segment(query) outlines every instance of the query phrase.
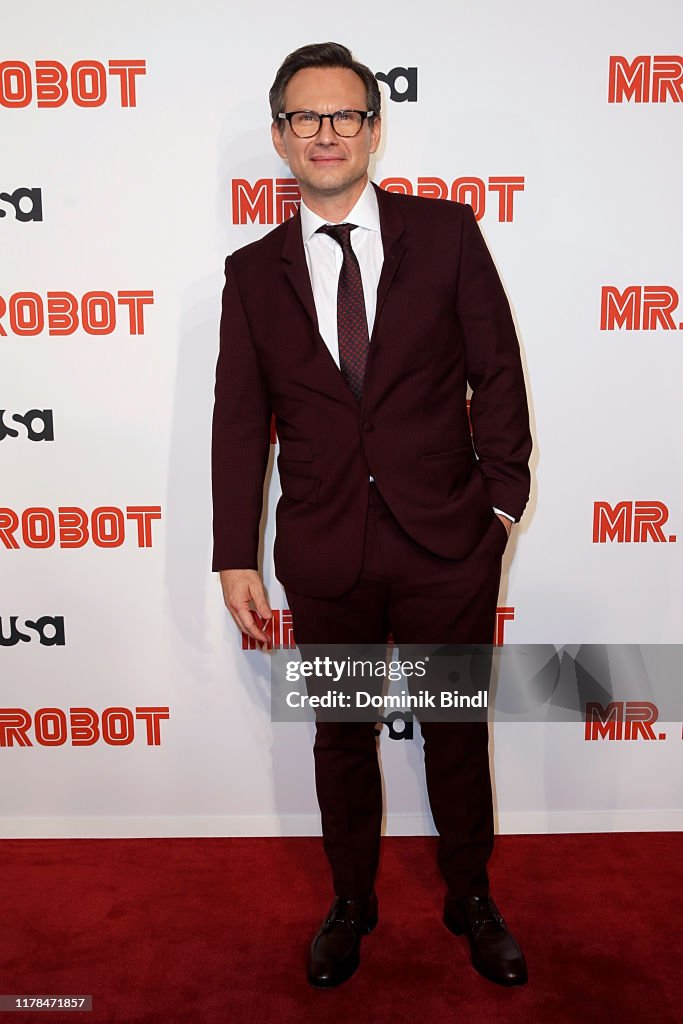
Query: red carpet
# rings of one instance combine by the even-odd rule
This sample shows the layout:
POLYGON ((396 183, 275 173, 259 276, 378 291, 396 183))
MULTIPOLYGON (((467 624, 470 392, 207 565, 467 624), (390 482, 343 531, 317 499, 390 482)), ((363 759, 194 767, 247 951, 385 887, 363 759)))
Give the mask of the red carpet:
POLYGON ((327 868, 319 839, 32 840, 8 840, 0 845, 0 994, 93 994, 93 1013, 16 1012, 6 1020, 213 1024, 324 1022, 452 1021, 467 1024, 630 1024, 666 1024, 683 1019, 680 901, 681 838, 679 833, 499 837, 491 866, 492 894, 527 953, 530 984, 510 991, 491 984, 472 971, 463 940, 453 937, 439 921, 443 887, 434 862, 435 840, 428 838, 385 838, 379 885, 380 924, 365 941, 360 971, 340 989, 320 991, 308 987, 303 971, 306 947, 331 901, 327 868))

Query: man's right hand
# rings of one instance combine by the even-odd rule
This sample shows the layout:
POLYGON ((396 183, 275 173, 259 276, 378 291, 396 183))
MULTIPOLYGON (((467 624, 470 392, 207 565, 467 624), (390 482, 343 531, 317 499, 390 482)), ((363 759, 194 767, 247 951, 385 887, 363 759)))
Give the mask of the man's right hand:
POLYGON ((268 643, 268 637, 257 625, 249 602, 254 604, 257 613, 264 619, 270 619, 273 613, 268 603, 262 581, 257 571, 250 569, 226 569, 219 572, 225 604, 240 630, 261 643, 268 643))

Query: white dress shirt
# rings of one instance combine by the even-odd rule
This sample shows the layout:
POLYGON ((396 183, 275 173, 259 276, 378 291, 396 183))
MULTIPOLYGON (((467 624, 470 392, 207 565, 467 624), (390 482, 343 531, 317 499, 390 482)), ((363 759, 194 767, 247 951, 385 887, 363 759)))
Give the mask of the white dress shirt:
MULTIPOLYGON (((312 288, 320 334, 338 367, 340 367, 337 319, 337 286, 343 259, 342 247, 330 235, 317 233, 321 226, 332 223, 310 210, 302 199, 300 204, 301 222, 304 247, 312 288)), ((377 292, 384 256, 377 199, 373 185, 369 180, 364 190, 344 221, 358 226, 350 233, 351 246, 358 261, 361 275, 369 335, 371 338, 375 319, 377 292)), ((514 523, 514 518, 494 507, 494 511, 499 512, 514 523)))
MULTIPOLYGON (((339 356, 337 318, 337 286, 343 259, 342 247, 329 235, 316 233, 321 226, 331 223, 310 210, 302 200, 300 207, 304 247, 314 298, 320 334, 338 366, 340 365, 339 356)), ((377 290, 384 257, 377 200, 373 185, 369 182, 357 202, 344 221, 358 226, 350 234, 351 245, 360 267, 369 335, 371 337, 375 318, 377 290)))

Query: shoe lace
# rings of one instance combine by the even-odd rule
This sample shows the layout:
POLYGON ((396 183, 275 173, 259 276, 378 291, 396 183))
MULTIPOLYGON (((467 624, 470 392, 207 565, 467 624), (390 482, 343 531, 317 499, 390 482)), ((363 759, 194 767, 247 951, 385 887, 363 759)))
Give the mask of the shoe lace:
POLYGON ((354 901, 339 899, 335 901, 325 922, 325 929, 332 928, 336 923, 347 925, 354 922, 354 901))
POLYGON ((470 910, 470 918, 472 931, 479 933, 486 925, 493 924, 498 927, 502 925, 503 921, 501 914, 492 899, 482 900, 476 902, 470 910))

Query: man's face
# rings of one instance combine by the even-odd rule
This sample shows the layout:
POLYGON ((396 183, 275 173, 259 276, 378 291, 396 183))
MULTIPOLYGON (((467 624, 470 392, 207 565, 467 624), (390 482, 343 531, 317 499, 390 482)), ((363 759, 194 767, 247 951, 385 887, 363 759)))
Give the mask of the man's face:
MULTIPOLYGON (((298 138, 286 121, 282 133, 276 124, 272 126, 273 144, 279 156, 287 162, 300 187, 303 197, 323 200, 353 192, 355 187, 366 179, 370 155, 376 151, 380 140, 380 119, 374 116, 364 122, 358 135, 351 138, 342 138, 336 134, 329 119, 323 119, 318 135, 307 139, 298 138)), ((333 113, 342 109, 367 110, 364 82, 352 70, 345 68, 306 68, 297 72, 287 85, 285 95, 285 111, 310 110, 320 113, 333 113)))

